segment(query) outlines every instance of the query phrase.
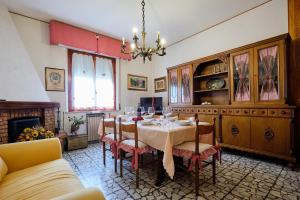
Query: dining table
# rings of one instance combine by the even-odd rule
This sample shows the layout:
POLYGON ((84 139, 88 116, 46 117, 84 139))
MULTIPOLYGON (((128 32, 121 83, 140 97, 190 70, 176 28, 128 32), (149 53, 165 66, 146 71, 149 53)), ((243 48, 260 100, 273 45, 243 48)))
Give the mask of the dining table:
MULTIPOLYGON (((152 122, 154 123, 147 123, 137 122, 138 132, 138 139, 142 142, 157 150, 158 154, 158 159, 156 185, 160 185, 164 177, 166 172, 171 179, 173 179, 175 172, 175 167, 173 155, 173 147, 187 141, 194 141, 196 127, 195 123, 193 123, 182 125, 179 123, 166 119, 153 119, 152 122)), ((128 138, 133 138, 133 133, 126 133, 122 132, 122 135, 128 138)), ((101 136, 103 131, 102 127, 102 123, 100 122, 98 133, 101 136)), ((122 123, 135 123, 131 120, 126 120, 122 123)), ((114 131, 107 129, 106 131, 111 133, 114 131)), ((118 124, 117 127, 117 133, 118 131, 118 124)))

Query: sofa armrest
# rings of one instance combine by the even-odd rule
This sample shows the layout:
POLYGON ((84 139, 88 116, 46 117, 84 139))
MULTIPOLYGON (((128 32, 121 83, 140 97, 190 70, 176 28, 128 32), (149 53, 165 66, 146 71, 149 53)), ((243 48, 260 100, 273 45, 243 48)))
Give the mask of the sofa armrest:
POLYGON ((52 139, 47 139, 32 141, 6 144, 0 145, 0 155, 6 164, 8 168, 8 173, 9 173, 23 169, 50 161, 62 158, 61 147, 60 142, 58 138, 50 138, 52 139))
POLYGON ((105 200, 105 198, 103 194, 99 189, 95 188, 86 188, 88 189, 84 189, 80 190, 70 193, 63 195, 60 196, 52 199, 53 200, 105 200))

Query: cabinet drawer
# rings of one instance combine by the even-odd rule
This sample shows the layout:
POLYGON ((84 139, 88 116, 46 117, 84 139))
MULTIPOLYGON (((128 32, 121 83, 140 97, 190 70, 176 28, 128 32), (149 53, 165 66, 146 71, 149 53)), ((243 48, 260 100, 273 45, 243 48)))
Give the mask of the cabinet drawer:
POLYGON ((234 114, 234 110, 232 109, 227 109, 227 114, 232 115, 234 114))
POLYGON ((292 117, 293 115, 293 113, 291 109, 279 109, 278 112, 278 116, 281 117, 292 117))
POLYGON ((224 116, 222 119, 222 131, 223 141, 224 143, 241 147, 250 147, 250 142, 251 138, 250 133, 250 119, 249 117, 235 116, 224 116))
POLYGON ((250 115, 250 109, 241 109, 241 115, 248 116, 250 115))
POLYGON ((278 110, 276 109, 268 109, 268 116, 274 117, 278 116, 278 110))
POLYGON ((221 109, 221 114, 226 115, 227 114, 227 110, 225 109, 221 109))
POLYGON ((257 117, 251 119, 251 129, 256 131, 252 131, 251 140, 251 147, 256 150, 268 152, 283 155, 289 155, 290 143, 290 135, 291 127, 289 119, 277 118, 261 118, 257 117))
POLYGON ((241 115, 242 114, 241 109, 234 109, 234 115, 241 115))
POLYGON ((213 114, 218 114, 218 109, 214 109, 212 110, 213 114))
POLYGON ((207 115, 208 114, 212 114, 212 110, 213 109, 209 108, 207 109, 206 110, 207 115))
POLYGON ((250 111, 250 115, 253 116, 267 116, 268 114, 267 109, 251 109, 250 111))

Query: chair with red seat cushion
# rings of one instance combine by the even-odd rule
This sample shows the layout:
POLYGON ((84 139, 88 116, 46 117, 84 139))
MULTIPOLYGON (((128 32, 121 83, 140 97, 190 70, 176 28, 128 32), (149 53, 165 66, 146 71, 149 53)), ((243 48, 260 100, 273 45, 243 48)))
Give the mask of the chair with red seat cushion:
POLYGON ((151 153, 153 149, 146 144, 138 140, 137 120, 133 123, 129 122, 122 122, 120 118, 119 120, 119 135, 118 150, 120 161, 120 174, 121 178, 123 175, 123 152, 131 153, 132 155, 132 166, 133 168, 136 172, 136 188, 140 187, 139 186, 139 168, 138 164, 140 155, 144 154, 145 153, 151 153), (123 140, 122 136, 122 132, 133 133, 134 135, 134 139, 127 139, 123 140))
POLYGON ((216 159, 219 152, 219 147, 216 143, 215 130, 215 118, 213 118, 213 123, 204 122, 200 122, 196 116, 196 122, 195 141, 187 142, 178 145, 173 148, 173 155, 191 160, 189 170, 192 170, 193 167, 195 167, 195 192, 197 197, 199 194, 199 168, 202 170, 206 166, 211 164, 212 166, 213 183, 215 184, 216 176, 216 159), (203 141, 203 143, 201 139, 205 136, 211 136, 211 139, 203 141), (211 156, 213 161, 207 161, 211 156), (203 162, 205 164, 203 167, 203 162))

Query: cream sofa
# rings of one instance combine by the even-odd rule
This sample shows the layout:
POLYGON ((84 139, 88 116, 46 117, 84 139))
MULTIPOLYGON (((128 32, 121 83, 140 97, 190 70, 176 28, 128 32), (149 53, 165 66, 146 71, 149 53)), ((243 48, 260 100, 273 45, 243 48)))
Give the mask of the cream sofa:
POLYGON ((62 159, 60 140, 54 137, 53 139, 49 139, 0 145, 0 200, 29 199, 44 200, 51 199, 60 200, 64 199, 73 200, 77 200, 81 199, 88 200, 101 200, 105 199, 101 191, 95 188, 87 188, 86 190, 74 173, 66 160, 62 159))

